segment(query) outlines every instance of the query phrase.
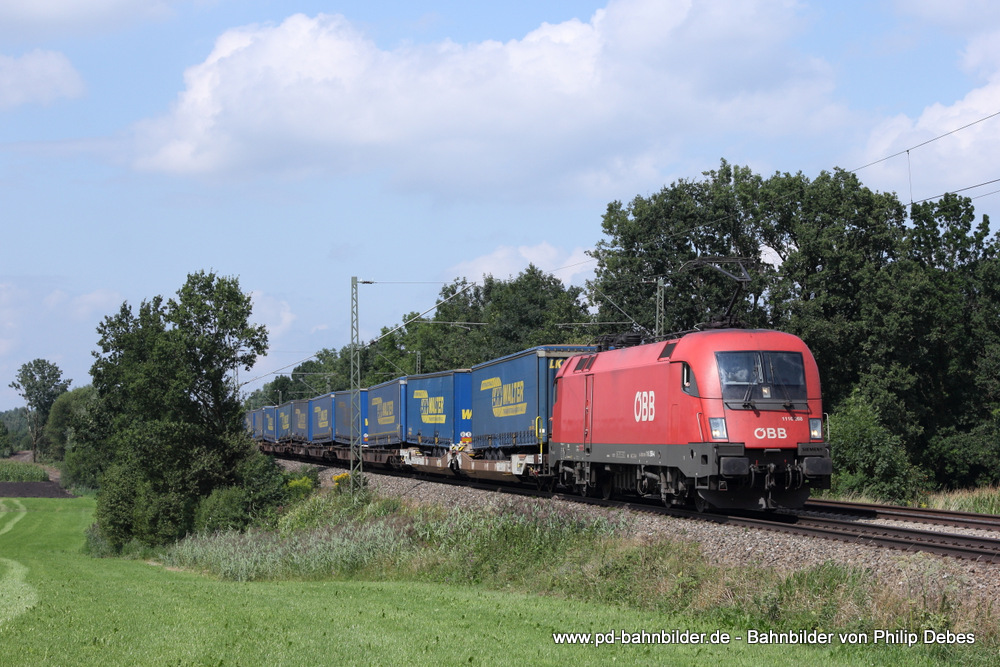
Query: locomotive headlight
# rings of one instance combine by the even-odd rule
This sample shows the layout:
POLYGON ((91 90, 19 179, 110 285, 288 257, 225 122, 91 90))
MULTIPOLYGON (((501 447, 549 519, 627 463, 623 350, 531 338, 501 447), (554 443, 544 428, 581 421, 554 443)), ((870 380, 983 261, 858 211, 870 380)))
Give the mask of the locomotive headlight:
POLYGON ((724 440, 728 439, 726 424, 725 418, 709 418, 709 425, 712 439, 719 440, 724 440))
POLYGON ((822 419, 818 418, 809 418, 810 438, 814 440, 819 440, 823 439, 822 426, 822 419))

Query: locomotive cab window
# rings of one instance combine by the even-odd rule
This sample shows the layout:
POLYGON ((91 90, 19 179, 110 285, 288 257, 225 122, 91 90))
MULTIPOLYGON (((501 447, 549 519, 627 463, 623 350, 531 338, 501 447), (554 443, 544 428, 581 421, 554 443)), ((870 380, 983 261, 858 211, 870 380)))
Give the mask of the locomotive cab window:
POLYGON ((681 381, 683 392, 692 396, 698 396, 698 389, 696 379, 690 366, 686 362, 682 362, 681 381))
POLYGON ((759 407, 766 409, 791 409, 808 401, 803 361, 801 352, 765 351, 735 351, 731 352, 717 352, 716 356, 723 398, 731 408, 755 409, 759 407))

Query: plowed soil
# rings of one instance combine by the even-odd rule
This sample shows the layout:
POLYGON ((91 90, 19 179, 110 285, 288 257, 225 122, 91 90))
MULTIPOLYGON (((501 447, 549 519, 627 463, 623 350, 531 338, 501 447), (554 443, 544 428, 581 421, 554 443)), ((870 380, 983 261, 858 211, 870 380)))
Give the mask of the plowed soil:
POLYGON ((20 497, 45 498, 71 498, 73 496, 60 486, 57 482, 0 482, 0 498, 16 498, 20 497))
MULTIPOLYGON (((43 482, 0 482, 0 498, 32 497, 45 498, 69 498, 74 497, 59 485, 59 473, 58 469, 45 466, 51 481, 43 482)), ((11 456, 11 460, 31 462, 31 451, 21 451, 11 456)))

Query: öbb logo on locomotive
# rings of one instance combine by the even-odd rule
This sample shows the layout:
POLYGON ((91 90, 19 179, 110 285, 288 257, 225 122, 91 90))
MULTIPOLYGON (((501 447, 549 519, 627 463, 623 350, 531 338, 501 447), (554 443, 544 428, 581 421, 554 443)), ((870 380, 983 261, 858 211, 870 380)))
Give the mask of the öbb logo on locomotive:
POLYGON ((655 418, 655 391, 637 391, 635 395, 634 406, 634 416, 636 422, 642 422, 653 421, 655 418))
MULTIPOLYGON (((765 330, 718 329, 632 346, 611 348, 565 345, 540 346, 464 369, 402 377, 362 391, 360 423, 367 424, 369 412, 379 427, 360 452, 367 465, 401 467, 457 477, 511 481, 590 494, 653 497, 672 505, 727 508, 801 507, 813 489, 828 489, 833 468, 825 439, 819 372, 812 354, 800 339, 787 333, 765 330)), ((333 427, 310 422, 307 429, 287 429, 281 406, 262 407, 247 414, 247 424, 264 451, 346 461, 350 458, 350 391, 315 397, 304 414, 332 414, 333 427)))

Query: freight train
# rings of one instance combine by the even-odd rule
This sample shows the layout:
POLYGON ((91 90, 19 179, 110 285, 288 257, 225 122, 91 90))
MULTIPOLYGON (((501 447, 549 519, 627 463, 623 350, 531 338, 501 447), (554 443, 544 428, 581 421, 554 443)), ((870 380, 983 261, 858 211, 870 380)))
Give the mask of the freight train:
MULTIPOLYGON (((655 343, 611 347, 552 345, 540 346, 465 369, 401 377, 361 391, 359 404, 363 461, 368 464, 476 479, 505 480, 571 490, 584 495, 659 497, 665 504, 709 509, 768 509, 802 506, 812 490, 829 488, 832 469, 829 447, 825 440, 819 374, 815 360, 806 345, 794 335, 768 330, 723 329, 691 333, 655 343)), ((351 392, 344 391, 249 411, 246 425, 264 452, 330 461, 349 461, 352 426, 351 392)))

